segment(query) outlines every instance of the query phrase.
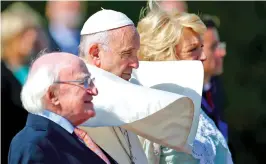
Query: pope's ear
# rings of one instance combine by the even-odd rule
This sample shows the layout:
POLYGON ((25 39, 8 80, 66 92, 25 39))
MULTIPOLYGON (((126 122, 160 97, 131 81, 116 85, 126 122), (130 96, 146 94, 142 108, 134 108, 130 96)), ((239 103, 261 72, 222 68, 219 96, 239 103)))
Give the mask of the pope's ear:
POLYGON ((93 44, 89 49, 89 54, 92 58, 97 57, 99 57, 99 48, 98 44, 93 44))
POLYGON ((99 45, 98 44, 94 44, 89 48, 89 52, 88 53, 90 57, 91 58, 94 65, 98 67, 100 67, 101 62, 100 61, 99 51, 100 51, 99 49, 99 45))

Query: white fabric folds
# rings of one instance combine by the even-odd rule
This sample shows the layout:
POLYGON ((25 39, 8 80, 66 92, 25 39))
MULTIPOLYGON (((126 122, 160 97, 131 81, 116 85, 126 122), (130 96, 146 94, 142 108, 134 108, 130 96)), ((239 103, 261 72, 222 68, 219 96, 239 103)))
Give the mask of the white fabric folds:
POLYGON ((198 61, 191 61, 185 60, 187 61, 170 61, 154 62, 140 61, 139 68, 133 71, 133 74, 130 82, 145 86, 146 87, 155 88, 161 90, 179 94, 184 95, 192 99, 194 106, 194 114, 192 126, 190 132, 187 142, 190 148, 195 138, 198 126, 201 104, 202 91, 203 87, 204 73, 202 62, 198 61))
MULTIPOLYGON (((201 99, 201 92, 203 85, 203 68, 201 63, 193 61, 177 61, 173 62, 140 62, 139 70, 134 71, 131 82, 138 83, 142 83, 143 86, 136 85, 122 79, 108 72, 102 70, 91 65, 86 65, 95 79, 95 84, 98 89, 99 93, 93 101, 96 112, 96 116, 85 122, 82 126, 89 127, 102 127, 119 126, 124 128, 151 141, 180 151, 191 152, 191 145, 197 129, 200 103, 201 99), (161 81, 152 81, 156 76, 161 76, 161 81), (148 87, 153 87, 159 89, 152 89, 148 87)), ((105 137, 100 134, 93 134, 93 138, 101 137, 105 137)), ((111 146, 107 139, 104 144, 111 146)))

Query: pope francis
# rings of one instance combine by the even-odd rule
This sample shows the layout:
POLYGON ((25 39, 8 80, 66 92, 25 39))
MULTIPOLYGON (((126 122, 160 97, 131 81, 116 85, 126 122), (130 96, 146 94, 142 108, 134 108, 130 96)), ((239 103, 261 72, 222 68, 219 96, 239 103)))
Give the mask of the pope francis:
POLYGON ((87 131, 92 140, 108 153, 118 164, 147 164, 148 161, 138 138, 138 135, 151 141, 174 149, 180 151, 191 153, 191 146, 197 130, 202 87, 203 87, 203 68, 201 62, 193 61, 188 61, 184 64, 180 64, 186 61, 172 62, 170 64, 166 62, 156 63, 157 70, 153 72, 155 76, 162 76, 162 79, 168 78, 165 70, 176 70, 176 76, 171 78, 171 82, 166 84, 156 83, 156 86, 147 87, 141 86, 141 80, 150 81, 149 77, 143 77, 139 78, 136 69, 141 65, 143 71, 145 71, 145 65, 149 63, 139 63, 136 55, 140 45, 139 39, 139 35, 132 21, 125 14, 116 11, 103 9, 92 15, 85 23, 81 32, 81 38, 79 56, 85 60, 91 73, 95 78, 95 84, 99 92, 93 101, 96 112, 96 116, 83 124, 81 128, 87 131), (167 92, 168 89, 176 91, 171 92, 167 92), (159 90, 155 89, 160 86, 159 90), (130 75, 134 72, 134 76, 130 75))

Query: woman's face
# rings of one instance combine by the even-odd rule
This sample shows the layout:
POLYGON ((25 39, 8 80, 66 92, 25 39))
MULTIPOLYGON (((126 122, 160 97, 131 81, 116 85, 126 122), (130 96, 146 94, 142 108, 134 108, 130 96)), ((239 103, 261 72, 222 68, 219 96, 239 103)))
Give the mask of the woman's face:
POLYGON ((185 28, 184 27, 183 32, 178 45, 176 47, 176 58, 179 60, 198 60, 202 61, 206 60, 206 57, 204 53, 203 52, 203 42, 200 36, 200 35, 195 32, 190 28, 185 28))
POLYGON ((36 29, 32 28, 30 29, 29 29, 24 32, 20 35, 19 40, 20 43, 18 47, 21 55, 25 56, 26 58, 29 54, 30 56, 30 53, 33 48, 37 38, 37 33, 36 29))
POLYGON ((25 58, 26 61, 30 54, 31 56, 31 51, 33 50, 37 37, 37 33, 36 29, 33 28, 27 29, 19 34, 18 34, 11 39, 9 41, 7 45, 6 50, 7 51, 11 50, 11 52, 15 52, 16 53, 12 55, 19 55, 20 58, 25 58))

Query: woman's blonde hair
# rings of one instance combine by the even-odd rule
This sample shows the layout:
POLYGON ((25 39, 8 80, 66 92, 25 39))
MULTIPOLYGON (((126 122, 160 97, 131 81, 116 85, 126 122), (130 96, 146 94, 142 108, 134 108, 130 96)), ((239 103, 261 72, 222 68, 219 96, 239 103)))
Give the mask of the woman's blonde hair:
POLYGON ((1 58, 3 54, 3 49, 8 43, 9 40, 18 35, 22 33, 26 30, 30 28, 37 28, 41 27, 42 21, 42 19, 39 14, 31 8, 26 3, 20 2, 16 2, 12 4, 1 13, 1 41, 2 39, 1 46, 2 51, 1 54, 1 58))
POLYGON ((141 15, 142 15, 147 11, 147 15, 140 20, 137 27, 138 31, 140 35, 140 49, 138 53, 138 57, 140 60, 151 61, 156 61, 175 60, 179 58, 176 55, 176 46, 179 42, 182 35, 183 28, 190 28, 198 34, 203 35, 206 30, 206 26, 204 24, 201 20, 200 17, 195 14, 185 13, 179 13, 178 11, 174 11, 166 12, 159 7, 158 4, 151 4, 149 1, 149 6, 144 10, 142 10, 141 15))

